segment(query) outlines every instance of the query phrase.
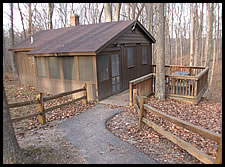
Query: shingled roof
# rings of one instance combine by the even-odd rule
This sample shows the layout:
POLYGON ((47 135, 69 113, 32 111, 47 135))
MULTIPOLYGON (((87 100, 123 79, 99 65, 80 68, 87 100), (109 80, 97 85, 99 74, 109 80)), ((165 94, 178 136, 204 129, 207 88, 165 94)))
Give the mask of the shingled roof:
MULTIPOLYGON (((116 38, 128 28, 131 28, 134 24, 136 20, 130 20, 128 21, 122 21, 102 23, 96 24, 86 25, 82 25, 64 28, 48 30, 44 30, 40 31, 33 35, 33 44, 30 43, 30 38, 26 38, 26 39, 17 44, 9 50, 14 51, 31 50, 28 55, 48 54, 63 53, 97 53, 109 44, 109 42, 116 38)), ((137 25, 139 25, 151 40, 155 43, 155 40, 149 32, 137 21, 137 25)))

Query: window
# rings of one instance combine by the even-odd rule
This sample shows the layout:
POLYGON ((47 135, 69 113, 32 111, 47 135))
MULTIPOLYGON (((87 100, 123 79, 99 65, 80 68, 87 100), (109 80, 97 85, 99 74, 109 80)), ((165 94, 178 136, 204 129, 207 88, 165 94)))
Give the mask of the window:
POLYGON ((100 55, 102 56, 98 56, 97 59, 98 63, 97 64, 98 71, 98 75, 99 79, 98 77, 99 82, 102 81, 107 80, 109 79, 108 60, 108 55, 100 55))
POLYGON ((75 77, 75 70, 74 57, 62 57, 63 68, 64 80, 73 80, 77 79, 75 77))
POLYGON ((46 69, 45 58, 43 57, 36 57, 37 71, 39 77, 47 77, 46 69))
POLYGON ((134 64, 134 48, 133 47, 129 47, 128 49, 127 47, 128 62, 128 67, 135 65, 134 64))
POLYGON ((49 72, 50 78, 59 79, 60 79, 59 65, 58 61, 58 57, 49 57, 48 60, 49 72))
POLYGON ((142 64, 147 64, 147 46, 142 46, 142 64))
POLYGON ((80 81, 91 81, 95 80, 92 78, 94 78, 93 75, 93 69, 92 56, 80 56, 78 57, 79 73, 80 81))

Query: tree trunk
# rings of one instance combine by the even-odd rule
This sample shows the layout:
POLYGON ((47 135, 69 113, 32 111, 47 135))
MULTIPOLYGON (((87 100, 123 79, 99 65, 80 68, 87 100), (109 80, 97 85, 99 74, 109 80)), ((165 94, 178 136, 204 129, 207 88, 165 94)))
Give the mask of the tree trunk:
POLYGON ((104 3, 104 7, 105 17, 105 22, 111 22, 112 20, 112 9, 111 4, 107 3, 104 3))
POLYGON ((213 12, 214 4, 211 5, 211 8, 210 6, 207 2, 207 6, 209 13, 208 11, 207 22, 208 20, 207 27, 208 27, 206 39, 205 50, 205 66, 208 67, 210 66, 211 52, 211 46, 212 38, 213 22, 213 12))
POLYGON ((178 33, 177 26, 175 30, 176 40, 176 51, 175 60, 175 64, 178 65, 178 33))
POLYGON ((203 13, 204 3, 202 3, 202 9, 200 17, 200 22, 199 29, 200 27, 199 36, 199 47, 198 45, 200 56, 200 64, 202 67, 202 62, 203 58, 204 54, 203 56, 204 52, 202 44, 203 42, 202 38, 203 26, 203 13))
POLYGON ((214 37, 213 42, 214 40, 213 44, 214 42, 213 49, 213 62, 212 67, 210 80, 209 85, 209 89, 208 87, 209 91, 211 88, 213 77, 214 70, 215 66, 216 56, 216 18, 214 21, 214 26, 215 24, 214 29, 214 37))
POLYGON ((54 3, 49 3, 48 6, 48 29, 53 29, 52 19, 54 7, 54 3))
POLYGON ((219 8, 220 10, 220 6, 218 3, 218 19, 217 32, 217 42, 216 47, 217 45, 217 49, 216 53, 217 51, 216 58, 216 66, 218 64, 219 56, 219 48, 220 50, 219 45, 219 10, 220 12, 219 8))
POLYGON ((17 163, 19 158, 20 151, 21 151, 18 144, 13 127, 10 116, 7 99, 4 88, 3 89, 3 164, 6 164, 17 163))
POLYGON ((164 3, 159 3, 158 5, 157 3, 158 15, 158 24, 159 22, 157 37, 158 35, 156 46, 157 50, 156 63, 156 82, 155 87, 156 85, 155 93, 155 97, 160 100, 164 100, 165 98, 165 26, 164 7, 164 3))
POLYGON ((191 20, 191 25, 190 40, 190 66, 194 65, 193 64, 193 60, 194 50, 194 16, 193 5, 191 2, 190 6, 190 10, 191 20))
POLYGON ((120 15, 121 3, 116 3, 116 7, 115 16, 115 21, 119 21, 120 19, 120 15))
POLYGON ((153 4, 151 3, 146 3, 146 7, 147 17, 147 30, 152 34, 153 27, 152 29, 153 26, 152 24, 153 18, 153 4))
POLYGON ((29 16, 28 29, 28 36, 31 36, 32 34, 32 14, 31 7, 31 3, 29 3, 29 16))
POLYGON ((199 47, 199 32, 200 34, 199 27, 198 13, 198 9, 197 2, 195 8, 196 8, 195 15, 196 16, 195 19, 195 25, 194 23, 195 27, 195 43, 194 41, 195 45, 194 58, 194 66, 197 66, 198 64, 199 49, 198 45, 199 47))
POLYGON ((24 34, 24 38, 26 38, 26 31, 25 31, 23 17, 22 12, 20 8, 19 3, 18 4, 18 9, 20 14, 21 20, 22 25, 24 34))

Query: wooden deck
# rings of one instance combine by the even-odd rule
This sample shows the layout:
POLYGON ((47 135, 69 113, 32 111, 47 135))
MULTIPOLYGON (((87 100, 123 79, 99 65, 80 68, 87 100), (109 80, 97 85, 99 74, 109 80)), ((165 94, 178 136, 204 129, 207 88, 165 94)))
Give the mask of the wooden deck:
MULTIPOLYGON (((208 74, 209 68, 203 67, 184 66, 170 65, 166 65, 165 67, 166 73, 165 80, 166 92, 166 96, 174 99, 183 101, 194 104, 198 104, 206 90, 208 85, 208 74), (186 75, 181 75, 184 74, 186 75)), ((156 67, 157 66, 153 65, 153 73, 143 76, 134 80, 130 81, 130 105, 132 105, 132 97, 133 89, 138 89, 138 94, 142 96, 148 96, 155 93, 155 75, 156 67)))

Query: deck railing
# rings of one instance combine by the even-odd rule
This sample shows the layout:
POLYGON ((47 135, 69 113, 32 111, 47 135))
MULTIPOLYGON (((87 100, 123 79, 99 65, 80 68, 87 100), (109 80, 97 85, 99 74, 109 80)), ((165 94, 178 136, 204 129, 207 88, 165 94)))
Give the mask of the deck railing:
MULTIPOLYGON (((209 68, 203 67, 195 67, 183 66, 167 65, 166 68, 165 82, 166 90, 166 96, 172 98, 179 100, 185 101, 194 104, 198 104, 201 99, 208 85, 208 76, 209 68), (174 75, 172 74, 176 72, 186 72, 189 74, 188 76, 184 75, 174 75)), ((153 73, 143 76, 134 80, 130 81, 130 105, 132 105, 133 101, 133 89, 137 89, 138 91, 138 95, 145 96, 147 96, 154 93, 155 91, 155 75, 156 67, 157 66, 153 65, 153 73)))

